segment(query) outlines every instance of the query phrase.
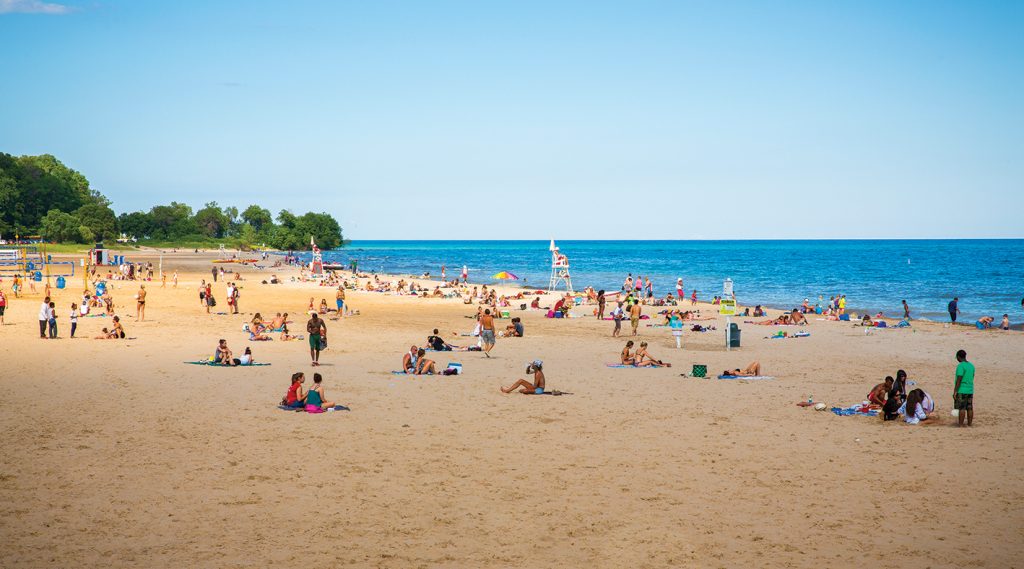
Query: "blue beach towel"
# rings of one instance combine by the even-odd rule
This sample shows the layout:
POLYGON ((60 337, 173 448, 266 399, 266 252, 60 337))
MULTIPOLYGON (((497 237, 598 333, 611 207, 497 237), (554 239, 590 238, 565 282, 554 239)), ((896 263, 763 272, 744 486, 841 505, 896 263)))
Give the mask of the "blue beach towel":
POLYGON ((863 410, 863 404, 857 404, 846 408, 832 407, 831 411, 838 416, 852 416, 857 415, 874 417, 879 414, 879 410, 863 410))

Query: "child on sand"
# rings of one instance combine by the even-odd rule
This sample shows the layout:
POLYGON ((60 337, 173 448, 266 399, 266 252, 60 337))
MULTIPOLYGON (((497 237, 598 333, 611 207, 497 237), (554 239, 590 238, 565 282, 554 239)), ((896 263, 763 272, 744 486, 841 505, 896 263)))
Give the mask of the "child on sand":
POLYGON ((79 314, 78 306, 75 302, 71 304, 70 321, 71 325, 70 332, 70 338, 74 338, 77 326, 79 314))
POLYGON ((543 394, 545 387, 545 377, 542 368, 543 364, 541 360, 535 360, 527 365, 525 374, 534 374, 534 381, 530 382, 524 379, 519 379, 512 385, 508 387, 501 387, 503 393, 508 394, 517 389, 520 389, 520 393, 527 395, 534 394, 543 394))

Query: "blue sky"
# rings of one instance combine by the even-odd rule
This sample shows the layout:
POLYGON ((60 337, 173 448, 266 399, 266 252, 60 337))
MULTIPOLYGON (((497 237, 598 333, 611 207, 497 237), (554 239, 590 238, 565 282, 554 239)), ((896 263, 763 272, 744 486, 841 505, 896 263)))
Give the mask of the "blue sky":
POLYGON ((479 2, 81 1, 0 0, 0 151, 16 154, 51 153, 84 174, 124 212, 174 200, 186 202, 332 212, 352 239, 538 238, 675 238, 1023 237, 1024 198, 1024 2, 479 2))

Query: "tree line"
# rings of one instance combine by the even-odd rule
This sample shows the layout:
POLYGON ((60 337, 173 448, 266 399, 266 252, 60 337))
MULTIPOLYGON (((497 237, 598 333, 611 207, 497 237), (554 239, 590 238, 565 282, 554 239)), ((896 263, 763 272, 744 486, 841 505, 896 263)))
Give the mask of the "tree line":
POLYGON ((310 212, 297 216, 288 210, 281 210, 275 218, 270 211, 257 205, 251 205, 241 212, 235 207, 222 207, 213 201, 196 211, 186 204, 176 202, 152 207, 149 211, 126 212, 116 216, 109 200, 90 186, 88 180, 80 173, 67 167, 51 155, 21 156, 0 153, 0 235, 9 240, 16 235, 39 235, 48 241, 68 243, 90 243, 118 237, 120 233, 143 240, 178 242, 225 240, 242 247, 251 247, 262 244, 278 249, 309 249, 311 236, 322 249, 339 247, 343 241, 341 226, 330 214, 310 212))

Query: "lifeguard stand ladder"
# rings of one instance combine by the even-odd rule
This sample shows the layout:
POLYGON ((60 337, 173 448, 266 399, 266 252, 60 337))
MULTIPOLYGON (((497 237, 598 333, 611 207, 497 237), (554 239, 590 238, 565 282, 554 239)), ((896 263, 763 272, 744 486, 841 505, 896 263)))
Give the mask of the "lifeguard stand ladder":
POLYGON ((564 283, 567 291, 571 293, 573 292, 571 277, 569 269, 570 267, 568 259, 565 255, 560 253, 559 249, 552 239, 549 247, 552 257, 551 273, 549 284, 549 292, 556 290, 560 283, 564 283))

